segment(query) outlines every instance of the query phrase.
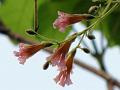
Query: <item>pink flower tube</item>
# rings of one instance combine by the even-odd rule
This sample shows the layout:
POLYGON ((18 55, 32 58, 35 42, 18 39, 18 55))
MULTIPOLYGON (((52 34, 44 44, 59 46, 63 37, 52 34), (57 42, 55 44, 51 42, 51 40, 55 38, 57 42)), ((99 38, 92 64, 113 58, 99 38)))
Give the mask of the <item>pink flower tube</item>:
POLYGON ((33 55, 41 49, 42 49, 51 45, 53 44, 49 43, 45 43, 39 44, 29 45, 22 43, 20 43, 19 46, 20 50, 19 48, 19 52, 15 51, 14 52, 15 56, 18 57, 19 62, 20 64, 24 64, 26 62, 26 58, 27 59, 33 55))
POLYGON ((59 76, 58 74, 56 77, 55 79, 54 77, 55 82, 58 83, 60 83, 58 84, 64 87, 66 83, 66 85, 68 85, 72 84, 72 82, 70 78, 71 70, 72 72, 73 63, 73 59, 76 52, 76 50, 74 51, 69 54, 68 55, 66 59, 65 60, 66 62, 65 63, 67 68, 63 70, 60 70, 59 76))
POLYGON ((70 14, 58 11, 58 15, 59 15, 57 19, 54 21, 53 26, 54 28, 58 28, 61 32, 64 32, 66 27, 72 24, 79 22, 83 20, 86 20, 94 18, 95 17, 89 14, 70 14))

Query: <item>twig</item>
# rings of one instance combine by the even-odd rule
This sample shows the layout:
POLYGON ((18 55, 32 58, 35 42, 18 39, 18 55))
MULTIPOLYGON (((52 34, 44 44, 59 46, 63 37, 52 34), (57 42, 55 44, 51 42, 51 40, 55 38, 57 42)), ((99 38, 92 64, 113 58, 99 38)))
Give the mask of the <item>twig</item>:
POLYGON ((103 33, 103 29, 101 24, 103 23, 100 23, 101 28, 101 32, 100 41, 102 52, 104 51, 104 42, 103 33))
MULTIPOLYGON (((89 48, 87 44, 84 40, 82 40, 82 44, 86 47, 89 48)), ((78 34, 78 32, 75 27, 72 27, 73 32, 76 33, 77 32, 78 34)), ((80 37, 77 38, 82 39, 80 37)))
POLYGON ((95 53, 98 54, 98 50, 95 40, 92 40, 91 42, 95 50, 95 53))
POLYGON ((21 42, 31 44, 36 43, 34 42, 29 41, 31 40, 27 40, 18 34, 11 32, 11 30, 5 27, 4 26, 1 22, 0 20, 0 33, 5 35, 9 37, 11 40, 16 40, 14 41, 21 42))
POLYGON ((35 6, 34 15, 34 29, 36 33, 38 30, 38 0, 34 0, 34 5, 35 3, 34 8, 35 6))
POLYGON ((114 86, 112 82, 110 81, 106 84, 108 84, 108 90, 113 90, 113 86, 114 86))
POLYGON ((115 85, 119 87, 120 89, 120 82, 115 79, 108 74, 101 70, 98 70, 93 67, 82 62, 78 60, 75 60, 74 62, 76 65, 85 69, 101 77, 107 81, 109 82, 110 80, 113 84, 114 85, 115 85))

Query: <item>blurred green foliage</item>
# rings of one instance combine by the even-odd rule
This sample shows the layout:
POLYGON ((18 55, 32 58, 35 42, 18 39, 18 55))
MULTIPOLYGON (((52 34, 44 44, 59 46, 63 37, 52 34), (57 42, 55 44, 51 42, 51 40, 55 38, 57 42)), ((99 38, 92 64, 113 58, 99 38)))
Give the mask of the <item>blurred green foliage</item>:
POLYGON ((2 4, 7 0, 0 0, 0 4, 2 4))
POLYGON ((25 30, 32 27, 32 23, 33 15, 34 12, 32 11, 34 10, 33 3, 34 3, 33 0, 29 1, 31 0, 19 0, 21 1, 15 0, 6 0, 6 1, 0 8, 0 18, 6 26, 12 30, 12 31, 17 33, 28 39, 30 39, 27 37, 29 37, 25 32, 25 30))
POLYGON ((102 23, 103 29, 103 31, 108 41, 109 46, 120 45, 120 8, 119 6, 116 10, 107 17, 106 18, 102 23))
MULTIPOLYGON (((95 4, 91 1, 99 1, 97 0, 38 0, 39 2, 39 34, 49 38, 51 39, 55 39, 59 41, 63 40, 69 33, 71 31, 71 27, 66 29, 68 30, 64 33, 62 33, 57 30, 53 29, 53 25, 52 24, 57 17, 57 11, 62 11, 70 13, 87 13, 91 5, 93 5, 95 4)), ((6 1, 0 8, 0 20, 2 20, 8 28, 10 28, 12 31, 17 33, 21 35, 25 38, 37 41, 36 38, 25 33, 25 30, 32 28, 33 30, 34 8, 34 0, 6 0, 6 1)), ((99 25, 100 28, 98 29, 103 29, 105 35, 108 41, 110 46, 116 45, 120 45, 120 35, 119 37, 120 32, 119 27, 120 29, 120 22, 119 24, 120 18, 120 10, 119 8, 115 10, 110 16, 106 17, 106 19, 102 21, 102 25, 99 25)))

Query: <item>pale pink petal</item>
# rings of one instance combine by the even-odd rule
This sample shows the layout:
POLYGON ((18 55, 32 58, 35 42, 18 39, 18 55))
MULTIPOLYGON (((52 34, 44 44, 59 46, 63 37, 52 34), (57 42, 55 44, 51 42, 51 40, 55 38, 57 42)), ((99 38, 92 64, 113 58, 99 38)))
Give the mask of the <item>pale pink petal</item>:
POLYGON ((13 52, 16 57, 18 57, 19 62, 20 64, 24 64, 25 63, 27 58, 29 58, 32 54, 37 53, 34 51, 34 53, 33 52, 33 49, 37 47, 33 47, 32 49, 28 47, 32 47, 32 45, 27 45, 29 46, 25 45, 27 44, 21 43, 19 45, 19 52, 15 51, 13 52), (30 52, 28 52, 29 50, 30 52), (30 50, 31 50, 32 51, 30 51, 30 50))
POLYGON ((66 83, 65 79, 66 81, 66 75, 64 73, 60 79, 59 86, 60 84, 63 88, 64 87, 66 83))
POLYGON ((62 72, 60 72, 59 75, 57 75, 54 79, 54 80, 57 84, 59 82, 62 75, 62 72))
POLYGON ((69 17, 67 17, 67 14, 63 12, 58 12, 59 17, 54 21, 53 26, 55 28, 60 28, 58 29, 62 32, 64 32, 64 31, 67 25, 68 27, 69 23, 69 17))
POLYGON ((67 72, 67 70, 63 70, 65 71, 60 71, 59 75, 56 76, 56 78, 54 78, 55 82, 62 86, 63 87, 64 87, 66 83, 68 85, 72 84, 72 82, 70 78, 70 73, 67 72))
POLYGON ((23 64, 24 66, 24 62, 25 63, 27 58, 25 57, 19 57, 18 59, 20 64, 23 64))
POLYGON ((17 58, 19 56, 19 52, 15 51, 13 51, 14 54, 17 58))
POLYGON ((72 82, 70 78, 70 75, 68 75, 66 81, 67 86, 68 85, 72 84, 72 82))

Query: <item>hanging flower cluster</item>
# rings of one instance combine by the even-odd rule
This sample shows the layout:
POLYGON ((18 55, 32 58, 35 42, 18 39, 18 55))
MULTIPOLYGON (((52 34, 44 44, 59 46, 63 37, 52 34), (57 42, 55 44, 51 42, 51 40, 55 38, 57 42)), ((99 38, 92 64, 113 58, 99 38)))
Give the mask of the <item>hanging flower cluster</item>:
MULTIPOLYGON (((73 43, 77 36, 77 34, 74 34, 72 35, 67 39, 63 41, 63 42, 59 44, 59 46, 55 51, 55 52, 48 57, 47 58, 47 63, 45 65, 44 69, 47 69, 49 64, 51 64, 53 66, 57 66, 57 67, 59 71, 59 75, 56 76, 56 78, 54 78, 55 82, 64 87, 65 85, 69 85, 73 83, 72 82, 70 78, 71 70, 72 72, 73 60, 76 52, 76 48, 69 52, 69 49, 72 43, 73 43)), ((87 14, 70 14, 58 11, 58 13, 59 17, 57 18, 53 24, 54 28, 59 28, 62 33, 65 29, 67 27, 72 24, 76 23, 82 20, 86 20, 94 18, 92 17, 94 16, 87 14)), ((44 43, 29 45, 22 43, 19 44, 19 52, 15 51, 14 52, 15 56, 18 57, 19 62, 20 64, 24 64, 26 62, 26 58, 27 59, 36 53, 40 50, 50 46, 54 45, 54 43, 48 42, 42 42, 44 43)), ((33 30, 32 33, 33 35, 33 30)), ((31 33, 30 31, 29 33, 31 33)))

